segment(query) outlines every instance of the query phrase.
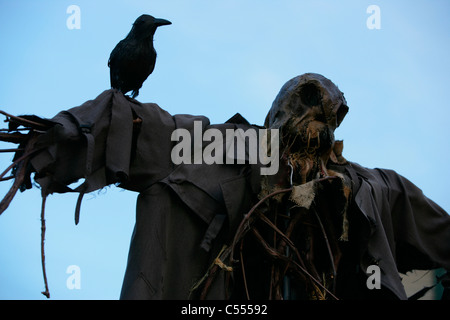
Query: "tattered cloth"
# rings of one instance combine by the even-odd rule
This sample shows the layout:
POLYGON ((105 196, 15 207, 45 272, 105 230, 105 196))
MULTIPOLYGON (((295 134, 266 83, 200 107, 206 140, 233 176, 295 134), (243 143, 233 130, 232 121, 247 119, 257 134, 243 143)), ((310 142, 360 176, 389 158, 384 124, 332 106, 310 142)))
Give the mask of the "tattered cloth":
MULTIPOLYGON (((171 134, 177 127, 192 131, 194 121, 201 121, 203 130, 213 127, 220 130, 257 128, 238 116, 228 123, 211 125, 205 116, 171 115, 155 104, 149 103, 144 104, 126 97, 116 90, 106 90, 95 99, 75 108, 60 113, 50 120, 57 124, 40 137, 37 144, 45 149, 32 158, 31 163, 36 172, 35 179, 45 194, 64 192, 78 192, 82 194, 113 184, 139 193, 136 212, 136 221, 130 248, 127 267, 121 294, 121 299, 179 299, 196 298, 191 289, 203 277, 222 249, 224 244, 229 244, 243 216, 256 203, 261 184, 259 166, 247 164, 222 165, 190 164, 173 165, 171 151, 175 142, 171 141, 171 134), (66 186, 81 178, 85 178, 85 183, 73 191, 66 186)), ((342 289, 337 291, 337 297, 358 298, 363 297, 367 265, 376 263, 382 271, 381 285, 399 299, 407 298, 397 271, 441 267, 450 269, 450 217, 445 211, 425 196, 414 184, 391 170, 368 169, 349 162, 344 165, 333 164, 333 170, 346 175, 353 183, 353 198, 349 208, 351 257, 341 264, 347 269, 338 272, 342 289)), ((205 295, 209 299, 221 299, 244 296, 226 284, 233 267, 224 266, 205 295)), ((268 285, 269 279, 260 279, 247 285, 254 288, 268 285)))

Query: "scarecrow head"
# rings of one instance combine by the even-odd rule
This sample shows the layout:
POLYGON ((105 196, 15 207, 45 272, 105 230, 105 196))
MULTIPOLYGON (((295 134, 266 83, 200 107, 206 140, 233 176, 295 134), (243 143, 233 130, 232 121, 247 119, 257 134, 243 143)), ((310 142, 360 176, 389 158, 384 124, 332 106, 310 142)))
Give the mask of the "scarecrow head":
POLYGON ((281 153, 300 175, 303 183, 313 178, 318 173, 324 174, 325 167, 335 144, 334 131, 340 124, 348 111, 348 107, 343 94, 333 82, 321 75, 312 73, 307 73, 289 80, 281 89, 274 101, 265 121, 265 127, 280 130, 280 143, 281 153))

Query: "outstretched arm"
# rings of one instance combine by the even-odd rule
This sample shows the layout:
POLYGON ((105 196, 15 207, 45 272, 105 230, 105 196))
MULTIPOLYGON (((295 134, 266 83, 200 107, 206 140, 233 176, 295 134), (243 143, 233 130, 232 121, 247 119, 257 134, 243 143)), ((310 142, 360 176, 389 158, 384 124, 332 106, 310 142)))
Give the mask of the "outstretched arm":
POLYGON ((1 204, 0 208, 3 212, 12 200, 16 191, 31 188, 30 175, 35 172, 35 181, 41 186, 43 196, 54 193, 77 192, 83 194, 126 179, 129 171, 133 129, 133 114, 128 100, 121 94, 114 90, 106 90, 95 99, 88 101, 82 105, 59 113, 50 120, 41 119, 35 116, 14 117, 6 113, 9 127, 0 137, 1 140, 20 144, 12 164, 5 170, 0 178, 14 178, 14 184, 1 204), (81 178, 85 179, 84 183, 77 188, 73 190, 67 186, 81 178))

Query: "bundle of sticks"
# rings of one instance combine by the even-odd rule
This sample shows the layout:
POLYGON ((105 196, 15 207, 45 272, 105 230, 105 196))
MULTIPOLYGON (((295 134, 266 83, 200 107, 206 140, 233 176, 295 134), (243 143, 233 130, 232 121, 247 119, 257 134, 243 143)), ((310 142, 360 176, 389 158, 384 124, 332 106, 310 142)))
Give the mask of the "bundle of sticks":
MULTIPOLYGON (((0 175, 0 181, 14 180, 9 190, 0 202, 0 215, 7 209, 19 189, 23 191, 31 188, 31 173, 30 158, 43 148, 35 146, 38 137, 54 126, 53 122, 33 115, 15 116, 1 110, 0 113, 7 118, 3 121, 7 124, 7 128, 0 128, 0 141, 14 144, 19 146, 11 148, 0 149, 0 153, 15 153, 12 162, 0 175)), ((41 293, 50 298, 45 268, 45 254, 44 250, 45 230, 45 197, 43 197, 41 216, 41 257, 43 273, 45 285, 45 291, 41 293)))
MULTIPOLYGON (((292 218, 287 228, 280 228, 276 221, 272 221, 266 213, 264 208, 268 201, 284 194, 292 196, 298 186, 288 188, 275 190, 260 199, 243 218, 230 245, 224 246, 203 277, 192 287, 191 292, 200 291, 199 299, 205 299, 220 270, 232 272, 235 266, 240 265, 246 298, 250 299, 247 283, 244 262, 243 246, 244 240, 248 234, 252 234, 270 259, 278 268, 272 270, 272 277, 271 281, 269 299, 287 299, 287 294, 282 292, 282 286, 286 287, 286 282, 282 283, 288 274, 303 279, 309 287, 313 288, 312 299, 326 299, 339 300, 335 293, 335 283, 328 284, 320 277, 311 261, 304 261, 305 258, 296 244, 291 239, 296 223, 301 223, 306 216, 305 211, 292 218), (272 244, 257 230, 256 225, 259 220, 275 233, 279 240, 272 244)), ((332 283, 336 278, 337 259, 335 249, 331 247, 334 240, 329 238, 319 215, 315 211, 315 217, 327 249, 332 273, 332 283)), ((313 183, 330 183, 341 178, 334 176, 328 176, 323 178, 316 179, 313 183)))
POLYGON ((10 148, 0 149, 0 153, 15 153, 12 162, 0 175, 0 181, 4 181, 14 179, 13 185, 0 203, 0 215, 6 210, 13 199, 16 193, 19 189, 23 190, 31 188, 29 161, 34 154, 39 151, 35 144, 38 137, 52 127, 54 123, 50 121, 33 115, 15 116, 1 110, 0 113, 6 117, 4 121, 8 124, 7 128, 0 129, 0 141, 16 144, 19 146, 15 148, 10 148))

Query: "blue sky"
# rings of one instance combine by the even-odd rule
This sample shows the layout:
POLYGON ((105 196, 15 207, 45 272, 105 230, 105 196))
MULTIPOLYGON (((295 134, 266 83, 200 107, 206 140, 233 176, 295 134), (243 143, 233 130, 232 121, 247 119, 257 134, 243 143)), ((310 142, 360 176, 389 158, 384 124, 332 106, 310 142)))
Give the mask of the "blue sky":
MULTIPOLYGON (((336 132, 336 138, 344 140, 344 157, 365 166, 394 169, 419 186, 428 196, 450 213, 450 199, 447 183, 450 179, 448 164, 450 149, 448 141, 450 112, 448 96, 450 80, 450 2, 443 0, 386 1, 282 0, 278 1, 260 0, 98 1, 0 0, 0 109, 13 114, 35 114, 50 118, 62 110, 77 106, 95 97, 109 87, 108 57, 115 44, 126 36, 135 18, 144 13, 171 20, 173 24, 159 28, 154 40, 158 56, 156 68, 141 90, 137 100, 156 103, 172 114, 184 113, 205 115, 214 123, 222 123, 238 111, 252 123, 262 124, 274 98, 283 84, 293 77, 306 72, 320 73, 332 80, 345 94, 350 110, 342 125, 336 132), (73 4, 80 7, 81 28, 70 30, 66 25, 68 7, 73 4), (382 29, 369 29, 365 23, 371 14, 365 11, 371 5, 379 5, 382 29)), ((47 201, 46 265, 50 289, 53 299, 117 299, 120 292, 135 215, 136 194, 112 186, 84 198, 80 224, 75 227, 73 218, 77 195, 52 195, 47 201), (69 265, 80 266, 82 288, 70 290, 66 285, 69 265)), ((40 191, 34 188, 16 196, 9 209, 0 216, 0 299, 44 299, 40 255, 40 191)), ((10 162, 11 154, 0 154, 0 165, 5 169, 10 162)), ((3 195, 8 189, 11 182, 1 182, 0 190, 3 195)))

